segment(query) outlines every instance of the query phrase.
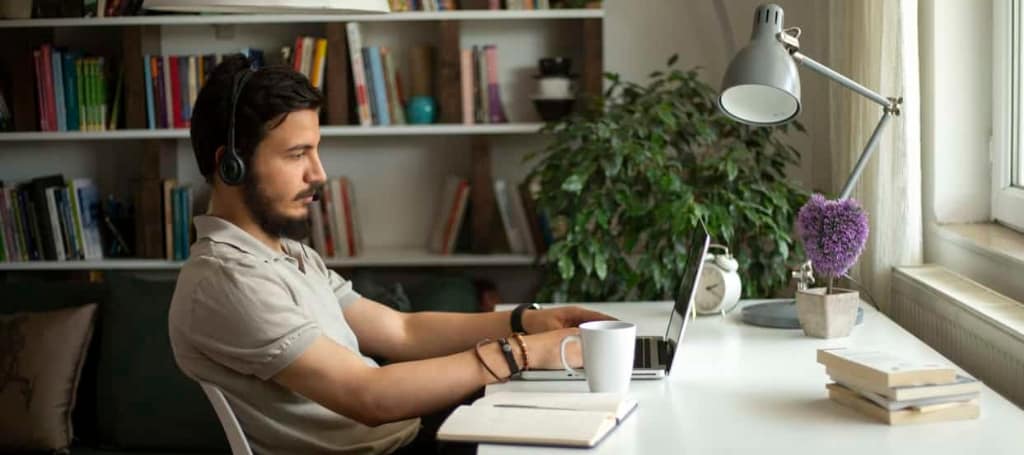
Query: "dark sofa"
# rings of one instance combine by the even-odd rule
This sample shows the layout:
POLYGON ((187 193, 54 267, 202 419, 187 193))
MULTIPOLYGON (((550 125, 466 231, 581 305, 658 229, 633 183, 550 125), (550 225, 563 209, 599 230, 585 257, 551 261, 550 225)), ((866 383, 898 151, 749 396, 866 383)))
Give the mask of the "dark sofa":
MULTIPOLYGON (((105 272, 103 283, 25 279, 0 283, 0 314, 47 311, 98 302, 95 326, 77 390, 77 403, 73 412, 74 438, 70 453, 88 455, 136 453, 165 454, 230 453, 226 438, 212 409, 198 385, 182 374, 174 362, 168 337, 167 316, 177 272, 105 272)), ((476 287, 468 280, 457 276, 433 277, 407 289, 395 284, 380 285, 367 275, 356 275, 353 280, 356 288, 366 296, 405 311, 432 309, 455 311, 477 311, 476 287)))

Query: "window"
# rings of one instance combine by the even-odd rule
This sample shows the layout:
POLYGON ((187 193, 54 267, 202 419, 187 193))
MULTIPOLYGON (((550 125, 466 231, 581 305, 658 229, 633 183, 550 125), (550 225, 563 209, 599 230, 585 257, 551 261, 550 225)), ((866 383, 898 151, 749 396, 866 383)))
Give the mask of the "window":
POLYGON ((994 1, 993 27, 994 31, 993 54, 994 75, 993 80, 993 103, 992 180, 992 215, 997 221, 1024 230, 1024 151, 1024 79, 1024 31, 1021 26, 1024 22, 1024 0, 994 1))

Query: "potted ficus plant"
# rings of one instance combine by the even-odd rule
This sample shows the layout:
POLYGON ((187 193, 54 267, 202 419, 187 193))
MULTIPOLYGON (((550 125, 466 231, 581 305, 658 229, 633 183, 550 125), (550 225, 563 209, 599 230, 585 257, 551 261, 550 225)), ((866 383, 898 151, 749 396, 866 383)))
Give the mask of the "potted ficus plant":
MULTIPOLYGON (((743 296, 770 297, 789 283, 789 268, 803 261, 798 244, 791 234, 798 209, 809 195, 786 175, 785 168, 799 164, 799 153, 783 139, 790 126, 754 128, 730 120, 716 107, 717 91, 702 81, 697 70, 676 69, 676 57, 671 57, 664 71, 654 71, 646 83, 627 82, 614 73, 605 74, 608 86, 605 92, 582 110, 545 126, 550 138, 547 147, 525 157, 534 165, 527 179, 535 190, 537 210, 549 217, 553 241, 544 259, 545 279, 536 299, 543 301, 587 301, 662 300, 675 298, 686 264, 687 238, 701 221, 715 242, 729 247, 739 264, 743 296)), ((802 132, 804 127, 795 121, 790 127, 802 132)))
POLYGON ((799 211, 797 222, 797 230, 807 256, 817 274, 826 279, 826 286, 797 291, 796 300, 799 321, 806 335, 823 338, 843 337, 849 335, 855 325, 860 298, 857 291, 834 287, 835 279, 844 276, 857 260, 863 250, 869 232, 867 216, 857 201, 850 199, 831 201, 816 193, 799 211))

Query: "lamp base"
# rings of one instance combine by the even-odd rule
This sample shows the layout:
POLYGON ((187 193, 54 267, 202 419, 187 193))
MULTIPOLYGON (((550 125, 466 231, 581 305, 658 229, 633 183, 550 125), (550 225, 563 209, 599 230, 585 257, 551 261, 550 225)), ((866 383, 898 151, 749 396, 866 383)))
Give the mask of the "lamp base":
MULTIPOLYGON (((765 300, 750 300, 741 310, 742 321, 747 324, 770 328, 793 329, 801 329, 796 307, 795 299, 769 299, 765 300)), ((861 324, 863 320, 863 309, 858 308, 856 324, 861 324)))

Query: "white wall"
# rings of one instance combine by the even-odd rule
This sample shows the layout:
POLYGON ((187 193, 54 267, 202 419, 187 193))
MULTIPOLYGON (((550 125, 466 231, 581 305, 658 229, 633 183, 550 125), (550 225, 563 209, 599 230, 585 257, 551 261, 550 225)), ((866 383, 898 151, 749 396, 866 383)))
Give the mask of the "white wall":
MULTIPOLYGON (((650 72, 663 68, 670 55, 679 54, 679 67, 684 69, 699 66, 705 81, 717 88, 733 53, 729 49, 729 40, 715 9, 714 0, 605 0, 606 15, 604 33, 606 70, 622 74, 625 79, 640 82, 646 81, 650 72)), ((798 118, 808 129, 808 135, 796 134, 789 140, 803 155, 801 167, 789 171, 792 177, 811 189, 829 189, 831 184, 829 148, 828 81, 801 69, 803 111, 798 118)), ((775 0, 785 11, 785 27, 799 26, 803 31, 801 46, 806 55, 828 65, 828 2, 819 0, 775 0)), ((755 8, 766 0, 723 0, 726 15, 733 32, 733 41, 738 50, 749 41, 755 8)))

